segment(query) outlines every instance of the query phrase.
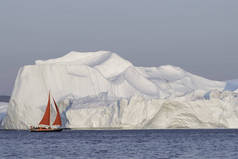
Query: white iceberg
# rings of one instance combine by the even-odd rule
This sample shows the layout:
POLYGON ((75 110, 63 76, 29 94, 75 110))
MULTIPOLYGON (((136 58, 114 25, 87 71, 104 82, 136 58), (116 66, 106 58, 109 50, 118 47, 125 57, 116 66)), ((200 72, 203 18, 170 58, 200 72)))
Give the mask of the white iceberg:
POLYGON ((178 67, 168 65, 164 66, 147 68, 143 67, 136 67, 128 61, 114 53, 106 51, 84 53, 76 52, 72 52, 60 58, 43 61, 39 60, 33 65, 24 66, 19 70, 12 95, 9 104, 7 114, 2 121, 1 126, 7 129, 28 129, 30 125, 37 126, 42 117, 45 110, 49 90, 59 104, 64 126, 68 128, 83 128, 87 129, 96 128, 121 128, 132 129, 151 128, 155 129, 160 128, 238 128, 238 121, 237 104, 238 100, 236 90, 238 85, 233 81, 232 83, 210 80, 197 76, 185 71, 178 67))

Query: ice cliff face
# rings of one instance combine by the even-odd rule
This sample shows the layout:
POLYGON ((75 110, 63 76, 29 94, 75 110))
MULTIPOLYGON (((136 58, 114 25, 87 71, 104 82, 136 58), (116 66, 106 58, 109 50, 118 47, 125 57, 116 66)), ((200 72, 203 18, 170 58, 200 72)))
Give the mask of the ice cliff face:
POLYGON ((43 115, 46 106, 48 93, 49 89, 59 104, 64 126, 71 128, 158 128, 212 128, 219 127, 238 128, 237 97, 236 91, 238 86, 235 81, 228 83, 224 82, 212 81, 186 72, 180 68, 168 65, 166 66, 147 68, 133 66, 130 62, 118 56, 117 54, 106 51, 99 51, 86 53, 72 52, 60 58, 43 61, 38 60, 34 65, 24 66, 19 70, 9 105, 6 117, 2 120, 1 127, 9 129, 27 129, 30 125, 37 126, 43 115))

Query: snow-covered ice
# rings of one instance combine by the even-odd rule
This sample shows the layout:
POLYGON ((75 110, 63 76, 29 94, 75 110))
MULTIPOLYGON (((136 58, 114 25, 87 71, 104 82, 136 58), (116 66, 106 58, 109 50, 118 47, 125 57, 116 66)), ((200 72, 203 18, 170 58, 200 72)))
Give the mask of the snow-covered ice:
POLYGON ((36 126, 41 119, 45 110, 49 90, 59 104, 64 127, 71 128, 121 128, 132 129, 151 128, 155 129, 160 128, 238 128, 238 113, 237 106, 238 98, 237 91, 238 85, 236 80, 226 82, 209 80, 187 72, 178 67, 168 65, 157 67, 138 67, 114 53, 107 51, 103 51, 83 53, 74 51, 62 57, 48 60, 37 60, 34 65, 28 65, 20 68, 16 79, 14 89, 9 104, 7 114, 2 121, 1 126, 8 129, 27 129, 30 125, 36 126))

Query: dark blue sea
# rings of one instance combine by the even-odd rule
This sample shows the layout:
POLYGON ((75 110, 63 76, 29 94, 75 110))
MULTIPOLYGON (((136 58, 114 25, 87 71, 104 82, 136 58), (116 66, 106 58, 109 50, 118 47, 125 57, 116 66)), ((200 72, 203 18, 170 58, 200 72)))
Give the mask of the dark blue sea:
POLYGON ((80 159, 152 159, 156 158, 165 159, 212 159, 216 158, 227 159, 238 159, 238 130, 65 130, 61 132, 47 133, 32 133, 28 131, 4 131, 0 131, 0 158, 42 158, 47 159, 54 158, 59 159, 63 158, 80 159))

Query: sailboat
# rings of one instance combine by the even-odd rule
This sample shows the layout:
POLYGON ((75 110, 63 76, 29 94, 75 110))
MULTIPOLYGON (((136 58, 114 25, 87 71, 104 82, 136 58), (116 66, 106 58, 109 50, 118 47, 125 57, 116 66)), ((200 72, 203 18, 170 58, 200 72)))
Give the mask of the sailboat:
MULTIPOLYGON (((59 127, 57 128, 55 128, 51 127, 50 118, 51 110, 50 112, 51 106, 50 94, 49 92, 48 102, 44 115, 41 121, 40 122, 38 127, 35 127, 31 126, 30 129, 31 132, 49 132, 62 131, 63 129, 59 127)), ((62 126, 61 118, 59 110, 54 98, 53 99, 57 114, 56 115, 56 116, 55 120, 52 125, 55 126, 62 126)))

